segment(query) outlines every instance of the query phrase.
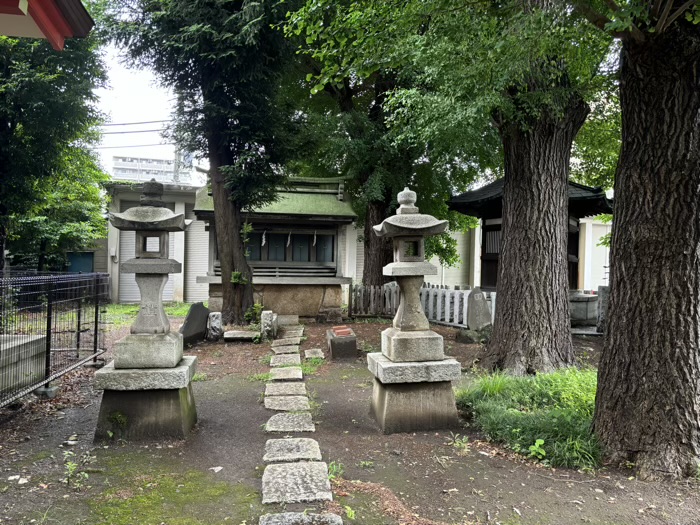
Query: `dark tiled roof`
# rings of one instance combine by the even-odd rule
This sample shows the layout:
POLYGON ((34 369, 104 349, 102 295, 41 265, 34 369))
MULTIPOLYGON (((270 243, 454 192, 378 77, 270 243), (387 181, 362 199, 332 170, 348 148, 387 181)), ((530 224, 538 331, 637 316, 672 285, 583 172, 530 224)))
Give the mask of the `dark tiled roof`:
MULTIPOLYGON (((451 209, 464 214, 486 219, 493 218, 498 218, 502 216, 502 199, 504 179, 502 178, 480 188, 463 193, 452 198, 448 204, 451 209)), ((568 185, 569 203, 569 215, 578 218, 596 215, 603 213, 612 213, 612 202, 606 198, 604 189, 597 187, 590 187, 569 181, 568 185)))

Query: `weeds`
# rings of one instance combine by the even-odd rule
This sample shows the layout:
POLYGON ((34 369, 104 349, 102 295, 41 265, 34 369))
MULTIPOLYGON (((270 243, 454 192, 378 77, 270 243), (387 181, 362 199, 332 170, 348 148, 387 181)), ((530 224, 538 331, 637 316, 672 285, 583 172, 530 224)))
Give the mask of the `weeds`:
POLYGON ((458 455, 465 455, 470 452, 469 440, 468 436, 461 436, 457 433, 450 432, 450 436, 446 444, 455 448, 458 455))
POLYGON ((334 461, 331 461, 328 466, 328 479, 331 480, 342 477, 344 471, 344 467, 342 463, 334 461))
POLYGON ((269 373, 264 373, 254 374, 250 376, 248 376, 248 380, 251 381, 256 381, 265 382, 270 381, 271 377, 271 373, 267 372, 269 373))
POLYGON ((301 365, 302 372, 305 376, 308 375, 315 375, 319 367, 323 365, 325 360, 321 358, 312 358, 304 361, 301 365))
POLYGON ((477 426, 483 430, 490 440, 502 443, 516 452, 558 467, 577 468, 589 470, 599 466, 601 458, 600 446, 590 430, 594 406, 597 377, 596 370, 579 370, 571 368, 548 374, 542 374, 532 377, 514 377, 499 373, 482 376, 469 388, 457 391, 456 395, 458 407, 472 417, 477 426))
POLYGON ((206 381, 207 379, 207 374, 202 372, 196 372, 192 377, 192 382, 199 382, 206 381))

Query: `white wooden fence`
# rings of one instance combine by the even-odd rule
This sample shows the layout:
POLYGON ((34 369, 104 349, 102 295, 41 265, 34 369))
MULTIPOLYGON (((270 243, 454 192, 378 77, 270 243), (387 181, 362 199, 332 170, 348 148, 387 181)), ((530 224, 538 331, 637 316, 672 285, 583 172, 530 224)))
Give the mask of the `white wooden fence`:
MULTIPOLYGON (((473 290, 459 290, 425 284, 420 291, 420 300, 424 311, 429 321, 455 326, 467 327, 468 299, 473 290)), ((371 316, 394 317, 399 304, 399 286, 391 283, 384 286, 371 286, 355 285, 351 286, 349 308, 351 317, 371 316)), ((492 323, 494 318, 496 299, 496 293, 491 291, 489 302, 491 311, 492 323)))

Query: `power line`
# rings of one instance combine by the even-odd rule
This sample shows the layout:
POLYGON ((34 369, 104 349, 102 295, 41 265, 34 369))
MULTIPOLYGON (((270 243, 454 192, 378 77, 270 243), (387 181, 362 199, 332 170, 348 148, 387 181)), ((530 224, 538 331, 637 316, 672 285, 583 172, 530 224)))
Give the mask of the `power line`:
POLYGON ((137 133, 141 133, 160 132, 165 131, 165 130, 161 128, 159 129, 138 130, 124 131, 116 131, 102 132, 102 135, 126 134, 137 133))
POLYGON ((175 143, 157 143, 155 144, 146 144, 136 145, 114 146, 97 146, 91 149, 115 149, 130 148, 149 147, 175 145, 175 143))
POLYGON ((105 127, 114 126, 123 126, 132 125, 149 124, 160 123, 171 122, 170 118, 167 120, 163 120, 145 121, 138 122, 116 123, 112 123, 102 124, 101 126, 105 127))

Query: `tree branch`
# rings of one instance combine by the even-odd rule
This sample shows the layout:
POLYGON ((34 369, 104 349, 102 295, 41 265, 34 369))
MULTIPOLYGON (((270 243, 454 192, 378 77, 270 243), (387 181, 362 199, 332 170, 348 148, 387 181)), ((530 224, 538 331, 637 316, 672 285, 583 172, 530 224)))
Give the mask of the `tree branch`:
POLYGON ((666 21, 674 3, 674 0, 667 0, 663 10, 660 15, 655 28, 655 32, 660 32, 662 29, 666 21))
POLYGON ((696 4, 697 0, 689 0, 680 7, 680 8, 671 15, 666 23, 659 31, 663 31, 669 27, 670 27, 673 22, 687 11, 691 7, 696 4))
POLYGON ((605 26, 612 21, 606 16, 593 9, 585 0, 574 2, 574 8, 596 27, 602 30, 606 30, 605 26))

